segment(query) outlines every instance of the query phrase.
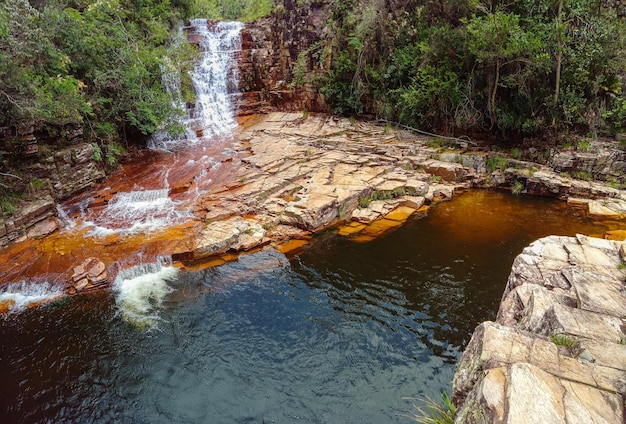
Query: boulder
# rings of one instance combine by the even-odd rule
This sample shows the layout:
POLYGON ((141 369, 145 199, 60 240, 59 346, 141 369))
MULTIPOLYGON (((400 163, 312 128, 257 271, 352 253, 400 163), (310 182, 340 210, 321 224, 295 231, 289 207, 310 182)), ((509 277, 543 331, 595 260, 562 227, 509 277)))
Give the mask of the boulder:
POLYGON ((626 310, 625 271, 620 268, 625 252, 624 243, 579 235, 575 237, 550 236, 533 242, 515 259, 498 312, 497 323, 485 322, 477 327, 458 365, 453 382, 453 402, 458 406, 456 423, 476 423, 483 422, 514 423, 539 422, 578 423, 624 423, 624 396, 626 392, 626 310))
POLYGON ((179 251, 174 254, 172 258, 185 261, 194 260, 220 255, 230 250, 247 250, 265 243, 265 231, 258 223, 236 216, 223 221, 209 223, 206 227, 193 242, 191 252, 179 251))
POLYGON ((464 174, 463 173, 464 169, 462 164, 456 163, 445 162, 437 160, 430 160, 423 164, 426 172, 429 174, 440 177, 443 181, 453 182, 457 181, 463 178, 464 174))

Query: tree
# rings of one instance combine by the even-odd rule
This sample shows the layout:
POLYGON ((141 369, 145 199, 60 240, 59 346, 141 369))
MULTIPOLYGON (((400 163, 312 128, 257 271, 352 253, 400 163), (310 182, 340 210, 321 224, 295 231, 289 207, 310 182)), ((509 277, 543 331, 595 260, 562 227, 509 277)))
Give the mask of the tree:
POLYGON ((492 125, 497 125, 498 121, 497 112, 497 96, 503 68, 509 65, 515 64, 523 66, 533 66, 535 57, 544 47, 541 39, 526 31, 520 26, 519 17, 513 13, 489 12, 483 16, 473 16, 467 23, 466 27, 469 52, 475 57, 477 63, 492 69, 488 102, 488 110, 492 125))

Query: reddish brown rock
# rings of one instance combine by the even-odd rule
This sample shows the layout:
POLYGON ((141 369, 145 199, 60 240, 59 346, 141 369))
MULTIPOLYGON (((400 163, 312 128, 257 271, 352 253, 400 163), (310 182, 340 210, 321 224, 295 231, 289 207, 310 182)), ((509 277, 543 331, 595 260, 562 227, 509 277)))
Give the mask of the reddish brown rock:
POLYGON ((74 267, 72 276, 70 278, 70 285, 78 292, 91 288, 102 287, 106 285, 109 281, 109 276, 104 263, 99 259, 91 257, 82 262, 81 264, 74 267))

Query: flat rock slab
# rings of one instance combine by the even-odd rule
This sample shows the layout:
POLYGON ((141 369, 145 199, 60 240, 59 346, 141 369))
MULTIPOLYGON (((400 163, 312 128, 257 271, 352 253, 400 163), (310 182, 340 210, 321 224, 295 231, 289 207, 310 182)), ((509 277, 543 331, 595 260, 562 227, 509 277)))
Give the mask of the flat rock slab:
POLYGON ((512 365, 489 369, 467 402, 472 407, 461 409, 457 415, 456 423, 465 422, 478 423, 487 422, 517 424, 526 424, 530 422, 557 424, 622 423, 623 415, 620 395, 596 389, 587 385, 561 379, 533 365, 526 363, 516 363, 512 365))

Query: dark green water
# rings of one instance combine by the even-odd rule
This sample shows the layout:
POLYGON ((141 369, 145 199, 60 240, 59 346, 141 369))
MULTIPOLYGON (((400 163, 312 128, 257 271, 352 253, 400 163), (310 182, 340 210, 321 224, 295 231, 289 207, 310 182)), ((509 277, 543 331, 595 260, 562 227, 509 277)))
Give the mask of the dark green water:
POLYGON ((153 329, 138 328, 124 320, 113 294, 86 296, 8 316, 0 324, 0 422, 247 423, 410 423, 403 415, 413 413, 411 402, 402 397, 436 396, 442 389, 449 392, 455 364, 477 323, 494 317, 514 257, 530 242, 547 234, 603 234, 608 226, 594 224, 555 201, 514 197, 500 193, 471 191, 433 209, 426 218, 410 220, 403 228, 369 243, 359 243, 329 234, 321 236, 303 252, 290 260, 272 249, 241 257, 238 262, 194 273, 181 271, 169 285, 174 289, 156 310, 159 318, 153 329))

